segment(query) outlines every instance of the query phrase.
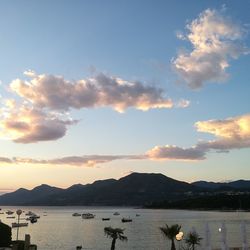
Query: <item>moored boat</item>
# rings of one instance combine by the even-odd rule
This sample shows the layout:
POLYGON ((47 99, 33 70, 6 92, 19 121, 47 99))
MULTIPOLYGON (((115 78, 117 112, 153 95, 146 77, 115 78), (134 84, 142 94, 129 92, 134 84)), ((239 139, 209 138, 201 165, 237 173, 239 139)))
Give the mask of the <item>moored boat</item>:
POLYGON ((102 218, 102 221, 109 221, 111 219, 109 218, 102 218))
POLYGON ((30 221, 32 224, 37 222, 37 218, 33 217, 32 218, 31 216, 30 221))
POLYGON ((82 218, 85 219, 91 219, 95 218, 95 215, 90 213, 84 213, 83 215, 82 213, 82 218))
POLYGON ((81 214, 79 213, 73 213, 72 216, 77 217, 77 216, 81 216, 81 214))
POLYGON ((18 223, 14 222, 16 223, 12 223, 12 228, 19 227, 23 227, 28 226, 28 223, 18 223))
POLYGON ((6 212, 7 215, 11 215, 15 212, 9 210, 7 211, 6 212))
POLYGON ((130 218, 123 218, 120 220, 124 223, 128 222, 132 222, 132 219, 130 218))

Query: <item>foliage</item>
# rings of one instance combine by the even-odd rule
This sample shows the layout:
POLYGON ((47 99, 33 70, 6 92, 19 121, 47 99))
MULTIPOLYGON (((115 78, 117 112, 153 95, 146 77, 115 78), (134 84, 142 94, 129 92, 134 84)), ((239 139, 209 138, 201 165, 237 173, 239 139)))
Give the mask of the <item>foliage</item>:
POLYGON ((7 225, 3 223, 0 222, 0 247, 6 247, 10 246, 11 242, 12 235, 11 230, 11 228, 7 225))
POLYGON ((125 229, 115 228, 109 227, 105 227, 104 230, 104 232, 107 237, 112 239, 112 241, 111 250, 114 250, 115 248, 115 244, 117 239, 121 240, 122 241, 127 241, 127 238, 124 234, 123 236, 124 232, 125 229))
POLYGON ((180 232, 181 226, 177 224, 175 224, 169 227, 166 223, 166 227, 160 227, 160 229, 164 236, 168 238, 171 242, 171 250, 175 250, 176 249, 174 241, 177 234, 180 232))
POLYGON ((195 232, 189 232, 186 237, 185 240, 185 241, 189 248, 190 249, 194 250, 195 249, 195 245, 200 245, 200 243, 202 239, 197 232, 193 231, 195 232))

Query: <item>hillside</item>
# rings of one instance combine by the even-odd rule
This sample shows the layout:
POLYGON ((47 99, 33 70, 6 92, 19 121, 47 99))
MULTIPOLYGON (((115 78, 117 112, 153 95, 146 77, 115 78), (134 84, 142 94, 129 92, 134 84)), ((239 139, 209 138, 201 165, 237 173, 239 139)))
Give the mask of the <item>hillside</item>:
POLYGON ((111 179, 99 181, 95 181, 94 183, 85 185, 78 184, 66 189, 62 189, 48 186, 49 185, 42 185, 31 190, 20 189, 12 193, 10 193, 0 196, 0 205, 114 205, 127 206, 136 205, 140 206, 155 201, 159 201, 169 199, 174 200, 179 199, 188 192, 194 192, 200 189, 188 183, 175 180, 161 174, 133 173, 118 180, 111 179))

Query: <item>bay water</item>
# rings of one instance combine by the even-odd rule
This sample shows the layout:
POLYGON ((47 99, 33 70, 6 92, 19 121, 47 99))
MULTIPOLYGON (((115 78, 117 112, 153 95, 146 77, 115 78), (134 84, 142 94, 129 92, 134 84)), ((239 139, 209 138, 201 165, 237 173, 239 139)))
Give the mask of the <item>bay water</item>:
MULTIPOLYGON (((122 242, 117 239, 116 249, 157 250, 170 249, 170 242, 162 234, 159 228, 166 225, 180 224, 184 233, 184 237, 190 231, 195 229, 203 239, 201 245, 196 249, 204 249, 205 239, 205 226, 207 222, 211 232, 211 244, 213 248, 220 248, 220 240, 222 236, 220 230, 222 223, 225 223, 227 234, 227 242, 230 247, 242 247, 242 234, 240 228, 242 221, 245 221, 247 238, 250 239, 250 212, 231 212, 209 211, 168 210, 127 208, 115 207, 8 207, 2 206, 0 212, 13 211, 20 209, 24 211, 20 218, 20 222, 27 222, 25 214, 30 210, 40 216, 38 222, 33 224, 29 223, 28 227, 20 227, 19 232, 19 239, 24 239, 24 234, 30 234, 32 243, 37 245, 39 250, 70 250, 76 249, 76 246, 81 245, 85 249, 90 249, 101 250, 110 249, 111 244, 111 240, 104 235, 104 227, 110 226, 116 228, 121 228, 125 229, 124 233, 128 238, 128 242, 122 242), (83 213, 91 213, 95 214, 95 219, 84 219, 72 216, 74 212, 83 213), (123 217, 132 219, 132 222, 126 223, 120 222, 123 217), (101 221, 105 217, 110 217, 110 221, 101 221), (118 216, 113 215, 116 212, 120 212, 118 216)), ((8 219, 6 214, 0 214, 0 220, 5 223, 11 226, 11 223, 17 222, 17 215, 13 214, 16 218, 8 219)), ((12 228, 12 240, 16 239, 17 228, 12 228)), ((182 241, 176 243, 177 249, 180 249, 185 243, 183 239, 182 241)))

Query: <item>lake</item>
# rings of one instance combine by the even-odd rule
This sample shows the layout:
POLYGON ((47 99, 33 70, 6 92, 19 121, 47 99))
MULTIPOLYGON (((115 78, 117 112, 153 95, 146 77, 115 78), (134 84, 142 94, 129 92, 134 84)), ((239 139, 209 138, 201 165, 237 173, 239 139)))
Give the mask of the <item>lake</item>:
MULTIPOLYGON (((230 247, 242 246, 240 225, 243 220, 246 224, 247 238, 250 238, 250 212, 231 212, 170 210, 140 209, 113 207, 8 207, 2 206, 2 212, 9 210, 15 211, 20 208, 26 212, 31 211, 41 216, 37 223, 33 224, 29 223, 28 227, 21 227, 19 233, 19 239, 24 239, 24 234, 30 234, 32 243, 37 245, 39 250, 75 250, 77 245, 82 245, 84 249, 94 249, 99 250, 110 249, 111 239, 104 236, 104 227, 108 226, 124 228, 125 235, 129 238, 127 242, 121 242, 118 240, 116 245, 117 249, 159 250, 164 249, 170 249, 170 243, 160 232, 159 227, 163 226, 167 223, 169 225, 177 223, 181 225, 184 235, 194 227, 201 237, 205 238, 205 224, 208 223, 211 231, 212 248, 220 248, 221 233, 219 229, 224 221, 227 231, 227 242, 230 247), (73 212, 86 213, 90 212, 97 216, 93 219, 84 220, 80 217, 72 217, 73 212), (129 217, 134 220, 129 223, 121 223, 121 217, 129 217), (102 217, 111 217, 110 221, 102 221, 102 217), (120 213, 119 217, 112 214, 116 211, 120 213)), ((0 214, 0 220, 9 225, 13 222, 17 222, 17 217, 14 219, 7 219, 5 214, 0 214)), ((12 239, 16 240, 16 227, 12 231, 12 239)), ((177 249, 180 248, 184 241, 176 242, 177 249)), ((202 245, 197 249, 203 249, 202 245)), ((24 213, 21 218, 25 217, 24 213)), ((24 223, 24 220, 19 221, 24 223)), ((203 245, 205 244, 203 239, 203 245)))

